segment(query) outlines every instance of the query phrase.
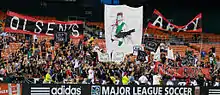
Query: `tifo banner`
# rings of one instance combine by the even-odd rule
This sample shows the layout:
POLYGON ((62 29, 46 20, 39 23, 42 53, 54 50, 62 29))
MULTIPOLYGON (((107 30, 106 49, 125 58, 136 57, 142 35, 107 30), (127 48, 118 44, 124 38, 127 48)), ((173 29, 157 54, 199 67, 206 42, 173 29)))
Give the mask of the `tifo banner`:
POLYGON ((123 62, 125 57, 125 54, 122 52, 113 52, 112 55, 112 61, 115 62, 123 62))
POLYGON ((0 95, 22 95, 22 88, 21 84, 14 84, 0 83, 0 95))
POLYGON ((164 65, 161 63, 160 62, 156 62, 154 70, 155 72, 159 72, 162 75, 175 76, 177 78, 188 78, 188 77, 192 78, 196 78, 198 77, 200 73, 206 75, 203 77, 206 77, 206 79, 211 79, 210 73, 209 72, 209 68, 202 68, 190 67, 184 66, 186 67, 176 67, 178 68, 167 66, 169 65, 164 65))
POLYGON ((143 18, 143 7, 135 8, 130 7, 125 5, 105 5, 105 35, 106 45, 107 51, 109 54, 113 52, 124 52, 125 54, 134 52, 133 51, 133 46, 136 45, 141 45, 142 36, 143 18))
POLYGON ((179 32, 202 32, 202 15, 201 13, 199 14, 192 20, 187 24, 183 26, 178 26, 171 23, 157 10, 154 10, 152 17, 148 24, 148 27, 153 28, 154 28, 166 31, 179 32))
POLYGON ((30 34, 45 35, 52 36, 57 32, 66 32, 71 35, 69 36, 72 38, 79 38, 83 37, 83 22, 81 21, 74 21, 66 22, 54 20, 42 20, 36 19, 30 16, 27 16, 16 13, 9 11, 8 10, 5 25, 5 32, 13 32, 17 33, 30 34))

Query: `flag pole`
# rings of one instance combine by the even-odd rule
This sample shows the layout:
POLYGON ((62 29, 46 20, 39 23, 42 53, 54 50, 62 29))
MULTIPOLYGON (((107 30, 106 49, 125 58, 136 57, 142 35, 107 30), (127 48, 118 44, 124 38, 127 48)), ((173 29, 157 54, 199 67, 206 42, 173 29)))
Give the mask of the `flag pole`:
POLYGON ((201 37, 200 46, 200 53, 199 51, 200 58, 199 56, 200 62, 202 61, 201 57, 202 59, 201 51, 202 53, 203 41, 203 33, 201 33, 201 37))

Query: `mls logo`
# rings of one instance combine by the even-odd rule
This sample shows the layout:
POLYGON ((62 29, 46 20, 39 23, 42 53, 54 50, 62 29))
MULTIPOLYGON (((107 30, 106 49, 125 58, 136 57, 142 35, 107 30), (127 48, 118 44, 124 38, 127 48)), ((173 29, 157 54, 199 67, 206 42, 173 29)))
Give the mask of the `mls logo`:
POLYGON ((96 85, 92 86, 91 87, 91 95, 101 95, 101 87, 96 85))

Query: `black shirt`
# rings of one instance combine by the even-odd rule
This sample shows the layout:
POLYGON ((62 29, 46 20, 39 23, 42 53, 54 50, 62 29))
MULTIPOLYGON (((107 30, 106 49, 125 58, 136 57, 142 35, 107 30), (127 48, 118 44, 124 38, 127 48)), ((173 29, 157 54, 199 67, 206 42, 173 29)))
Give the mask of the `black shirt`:
POLYGON ((165 64, 166 60, 166 57, 162 57, 161 59, 163 64, 165 64))
POLYGON ((216 51, 216 50, 213 46, 211 49, 214 54, 216 51))
POLYGON ((212 52, 209 52, 209 57, 212 57, 213 56, 212 52))
POLYGON ((0 41, 0 50, 3 49, 3 41, 0 41))
POLYGON ((61 82, 62 82, 64 77, 63 74, 64 73, 58 73, 57 76, 58 81, 61 82))
POLYGON ((45 53, 46 53, 46 47, 44 46, 42 46, 42 52, 45 53))
POLYGON ((38 48, 38 43, 33 43, 35 44, 35 48, 38 48))

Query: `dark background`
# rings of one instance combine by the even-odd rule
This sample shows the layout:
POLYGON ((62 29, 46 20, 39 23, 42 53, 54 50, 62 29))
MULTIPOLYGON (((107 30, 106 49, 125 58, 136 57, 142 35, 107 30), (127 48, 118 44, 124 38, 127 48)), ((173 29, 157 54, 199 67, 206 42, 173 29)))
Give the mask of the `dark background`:
MULTIPOLYGON (((216 33, 220 34, 220 28, 218 27, 220 24, 220 7, 218 4, 217 0, 215 2, 211 0, 157 0, 120 0, 120 4, 126 4, 133 7, 137 7, 143 5, 144 7, 144 27, 146 27, 147 23, 147 19, 149 19, 150 18, 152 14, 154 9, 156 9, 160 11, 167 19, 172 19, 173 23, 177 25, 184 25, 194 18, 197 14, 202 13, 203 13, 202 18, 204 19, 202 20, 203 26, 203 32, 212 33, 216 33)), ((1 0, 0 5, 1 10, 5 11, 8 10, 24 14, 40 16, 54 16, 61 20, 67 20, 68 15, 69 16, 78 16, 77 20, 78 19, 82 19, 88 21, 104 21, 104 6, 105 5, 101 4, 100 0, 76 0, 76 2, 62 2, 62 0, 59 0, 54 2, 50 0, 49 1, 41 0, 1 0)), ((77 18, 72 18, 75 19, 77 18)))

